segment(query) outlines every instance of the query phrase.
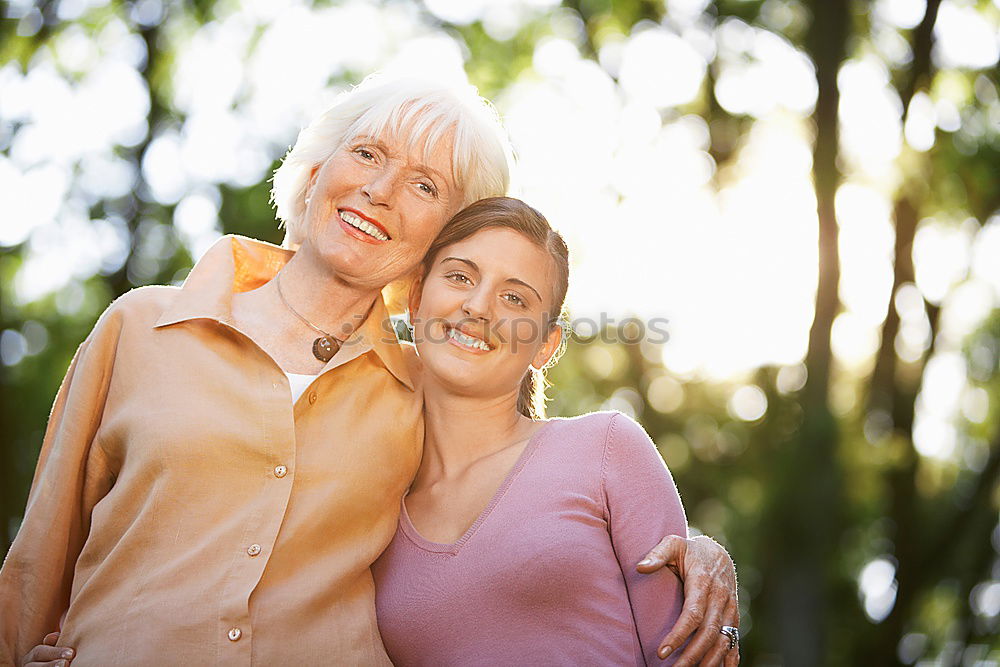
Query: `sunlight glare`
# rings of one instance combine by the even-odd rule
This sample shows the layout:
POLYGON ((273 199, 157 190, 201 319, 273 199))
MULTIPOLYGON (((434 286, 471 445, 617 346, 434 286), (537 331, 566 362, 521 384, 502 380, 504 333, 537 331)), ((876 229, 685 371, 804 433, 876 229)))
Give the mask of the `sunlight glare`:
POLYGON ((993 67, 1000 57, 1000 37, 997 25, 993 24, 977 9, 964 3, 960 4, 952 0, 942 0, 934 30, 936 40, 934 53, 937 66, 943 68, 958 68, 981 69, 993 67))
POLYGON ((746 114, 760 118, 780 108, 801 114, 809 114, 815 104, 817 92, 814 67, 808 57, 781 37, 769 31, 749 27, 741 22, 729 20, 719 32, 721 65, 715 86, 715 93, 721 106, 733 114, 746 114))
POLYGON ((894 168, 893 162, 900 152, 902 140, 901 115, 901 104, 897 95, 890 85, 888 73, 884 65, 873 58, 849 60, 842 65, 839 73, 841 145, 843 155, 857 171, 876 178, 882 177, 894 168))
POLYGON ((886 197, 874 189, 848 181, 838 189, 835 200, 839 234, 839 246, 841 269, 839 292, 843 305, 858 317, 860 322, 875 329, 884 319, 893 283, 892 261, 894 249, 894 231, 891 219, 891 204, 886 197))
POLYGON ((143 176, 153 198, 162 204, 173 204, 180 200, 188 187, 188 179, 185 172, 180 139, 175 131, 167 131, 153 139, 143 156, 142 167, 143 176))
POLYGON ((869 619, 877 623, 882 621, 891 611, 894 606, 898 584, 895 579, 896 566, 887 558, 879 557, 866 564, 859 574, 858 579, 859 593, 863 599, 864 610, 869 619))
POLYGON ((219 195, 217 190, 213 189, 190 194, 180 201, 174 211, 174 226, 182 241, 189 250, 192 257, 200 257, 221 235, 219 228, 219 195))
POLYGON ((917 284, 927 300, 934 304, 940 304, 952 287, 968 272, 971 240, 968 233, 961 227, 943 224, 933 219, 928 219, 921 222, 917 230, 913 244, 913 258, 917 284))
POLYGON ((730 398, 727 407, 729 414, 733 417, 742 421, 753 422, 763 417, 767 409, 767 399, 763 391, 755 385, 745 385, 736 389, 730 398))
POLYGON ((651 28, 639 32, 630 37, 624 48, 619 79, 621 87, 631 99, 642 101, 660 108, 685 104, 693 100, 699 92, 706 72, 707 64, 703 56, 688 43, 673 33, 663 29, 651 28))
POLYGON ((972 275, 981 281, 990 286, 993 291, 995 301, 1000 307, 1000 216, 992 216, 978 232, 973 248, 972 275))
POLYGON ((908 145, 916 151, 924 152, 932 148, 935 142, 935 135, 937 120, 934 103, 925 92, 921 91, 915 94, 911 101, 904 127, 904 135, 908 145))
POLYGON ((966 386, 967 368, 965 358, 958 351, 936 352, 928 361, 921 382, 921 388, 917 401, 913 432, 914 446, 922 456, 940 459, 948 459, 954 454, 957 442, 957 433, 954 424, 966 386))
POLYGON ((857 371, 866 372, 879 346, 879 329, 850 310, 841 313, 835 318, 831 332, 831 349, 837 360, 845 366, 857 371))
POLYGON ((873 12, 878 18, 889 23, 898 28, 905 29, 911 29, 917 26, 923 18, 926 8, 926 0, 876 0, 873 12))

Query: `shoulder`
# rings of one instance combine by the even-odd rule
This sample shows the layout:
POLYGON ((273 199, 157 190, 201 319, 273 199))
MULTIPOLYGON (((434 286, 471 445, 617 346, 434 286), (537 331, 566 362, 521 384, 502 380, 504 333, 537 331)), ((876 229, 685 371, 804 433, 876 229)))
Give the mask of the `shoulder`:
POLYGON ((113 301, 101 316, 100 320, 113 319, 126 321, 143 320, 152 325, 168 306, 173 303, 180 291, 180 287, 156 285, 135 288, 122 295, 113 301))
POLYGON ((574 440, 579 444, 586 443, 586 446, 600 456, 602 471, 606 471, 608 467, 631 466, 641 461, 650 462, 663 466, 662 458, 652 440, 646 431, 634 418, 617 411, 603 411, 588 414, 570 419, 562 420, 563 426, 575 432, 577 436, 574 440))
POLYGON ((99 318, 88 338, 91 341, 105 340, 118 337, 124 330, 136 327, 151 328, 164 311, 173 301, 181 288, 169 286, 147 286, 133 289, 114 300, 105 310, 99 318))
POLYGON ((181 288, 176 286, 155 285, 134 288, 114 300, 107 309, 107 313, 118 313, 128 315, 139 315, 156 312, 157 316, 162 309, 171 304, 180 292, 181 288))
POLYGON ((556 437, 574 450, 575 455, 579 456, 585 452, 591 452, 605 460, 612 453, 619 450, 641 448, 655 451, 655 447, 643 427, 627 415, 617 411, 601 411, 568 418, 554 418, 550 420, 549 434, 556 437))
POLYGON ((629 447, 656 448, 645 429, 633 418, 623 413, 617 411, 612 413, 609 425, 609 441, 619 446, 629 447))
POLYGON ((576 446, 585 443, 597 443, 603 445, 610 427, 610 423, 615 413, 611 412, 594 412, 572 417, 555 417, 548 420, 548 432, 559 437, 560 439, 571 442, 576 446))
POLYGON ((552 428, 557 429, 563 433, 590 440, 598 440, 602 443, 613 440, 642 440, 649 441, 649 437, 643 427, 631 417, 618 411, 600 411, 569 418, 553 418, 552 428))
POLYGON ((106 375, 119 357, 123 340, 134 339, 133 332, 139 329, 151 330, 153 324, 179 288, 156 286, 137 288, 132 290, 114 300, 102 313, 86 338, 77 349, 74 363, 79 375, 102 374, 106 375))
POLYGON ((619 464, 624 463, 628 465, 640 461, 653 462, 659 467, 663 465, 663 460, 655 444, 645 429, 634 418, 619 412, 615 412, 610 420, 607 447, 606 459, 619 464))

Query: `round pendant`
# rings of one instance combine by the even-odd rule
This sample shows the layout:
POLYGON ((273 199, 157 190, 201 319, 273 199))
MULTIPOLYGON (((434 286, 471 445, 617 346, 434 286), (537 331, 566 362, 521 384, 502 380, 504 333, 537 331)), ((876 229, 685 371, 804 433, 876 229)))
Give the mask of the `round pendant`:
POLYGON ((340 346, 338 341, 331 337, 319 337, 314 340, 312 350, 315 357, 319 360, 325 363, 329 361, 336 353, 340 346))

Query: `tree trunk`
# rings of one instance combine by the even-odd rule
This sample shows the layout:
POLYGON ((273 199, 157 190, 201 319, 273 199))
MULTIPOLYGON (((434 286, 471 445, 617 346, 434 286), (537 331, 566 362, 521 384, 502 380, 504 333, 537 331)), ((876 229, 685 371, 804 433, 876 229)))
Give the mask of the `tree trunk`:
MULTIPOLYGON (((894 280, 868 396, 868 410, 881 410, 891 417, 893 434, 908 445, 900 462, 887 473, 890 506, 888 512, 896 532, 892 536, 897 564, 896 578, 898 586, 894 607, 868 642, 861 642, 856 659, 872 660, 876 665, 897 663, 896 647, 905 630, 905 624, 918 594, 927 584, 928 571, 921 567, 924 557, 920 535, 919 500, 916 490, 918 456, 912 444, 915 403, 926 358, 920 361, 919 373, 898 373, 895 342, 899 329, 900 319, 893 302, 899 289, 906 284, 915 282, 912 248, 919 219, 919 203, 914 201, 916 193, 904 183, 893 206, 895 236, 894 253, 894 280)), ((913 60, 908 76, 899 89, 904 121, 912 99, 918 90, 928 86, 933 75, 931 57, 933 30, 941 0, 928 0, 923 18, 913 35, 913 60)), ((932 324, 931 351, 938 330, 936 313, 929 313, 932 324)))
POLYGON ((819 259, 817 295, 806 360, 808 379, 802 393, 803 424, 780 470, 780 488, 775 515, 778 522, 770 533, 777 538, 767 585, 773 587, 769 618, 778 637, 778 648, 786 665, 820 665, 830 660, 826 614, 841 527, 839 517, 841 482, 835 454, 838 440, 836 421, 830 411, 828 396, 832 363, 830 339, 833 322, 840 308, 838 293, 839 275, 838 230, 833 200, 842 178, 837 165, 839 136, 838 127, 839 94, 836 76, 845 57, 850 15, 847 0, 815 0, 809 4, 813 16, 806 42, 816 69, 818 96, 814 117, 816 134, 813 156, 813 171, 819 230, 819 259))

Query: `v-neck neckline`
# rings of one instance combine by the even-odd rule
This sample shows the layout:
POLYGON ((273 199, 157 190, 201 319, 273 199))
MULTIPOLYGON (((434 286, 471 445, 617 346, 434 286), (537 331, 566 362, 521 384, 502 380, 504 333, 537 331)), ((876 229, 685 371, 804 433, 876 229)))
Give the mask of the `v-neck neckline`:
POLYGON ((406 509, 405 498, 401 501, 400 524, 402 531, 416 546, 427 551, 438 553, 449 553, 456 554, 472 537, 498 504, 537 448, 543 434, 556 419, 548 419, 531 435, 528 442, 510 470, 504 478, 486 506, 464 533, 457 541, 450 543, 433 542, 423 537, 414 526, 406 509))

